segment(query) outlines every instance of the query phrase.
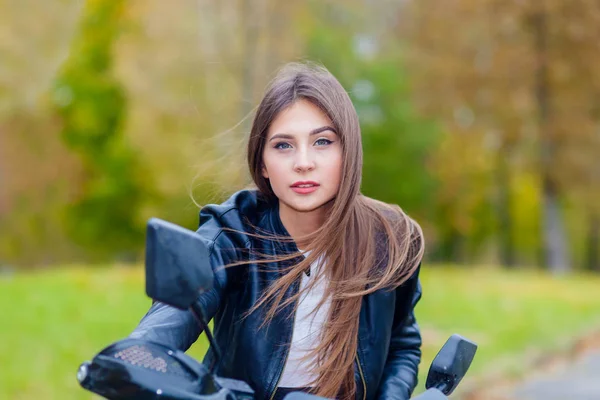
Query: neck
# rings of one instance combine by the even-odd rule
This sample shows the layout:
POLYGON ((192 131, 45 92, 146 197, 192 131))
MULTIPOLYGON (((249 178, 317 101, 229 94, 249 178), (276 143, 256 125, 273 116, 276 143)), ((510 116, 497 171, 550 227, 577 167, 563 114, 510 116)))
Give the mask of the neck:
POLYGON ((279 207, 279 216, 284 226, 299 248, 305 248, 309 243, 300 240, 301 237, 308 235, 314 232, 323 225, 329 205, 324 205, 312 211, 297 211, 280 202, 279 207))

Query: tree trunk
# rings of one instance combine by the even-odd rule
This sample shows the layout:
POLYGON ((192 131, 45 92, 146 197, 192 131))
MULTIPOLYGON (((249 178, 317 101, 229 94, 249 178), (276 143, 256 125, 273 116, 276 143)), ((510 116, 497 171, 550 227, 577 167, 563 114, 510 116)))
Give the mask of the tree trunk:
POLYGON ((208 100, 218 92, 219 84, 216 74, 219 68, 222 68, 217 41, 219 37, 216 27, 219 19, 211 1, 205 0, 197 0, 198 18, 198 29, 199 49, 202 55, 205 89, 205 98, 208 100))
POLYGON ((515 256, 515 252, 513 236, 513 227, 511 213, 512 203, 510 189, 510 171, 508 163, 509 155, 510 150, 503 146, 500 152, 499 151, 496 171, 498 194, 497 201, 498 223, 500 239, 500 261, 503 266, 508 268, 512 268, 516 266, 515 256))
POLYGON ((461 264, 465 263, 465 247, 466 237, 453 227, 448 227, 448 229, 441 233, 440 237, 434 257, 437 262, 448 263, 461 264))
POLYGON ((566 238, 562 221, 562 215, 558 195, 557 185, 551 170, 555 150, 551 135, 549 120, 550 112, 548 71, 547 20, 544 0, 539 0, 539 10, 532 18, 535 42, 534 46, 538 61, 535 86, 539 117, 540 139, 540 164, 542 184, 542 227, 544 259, 544 264, 552 274, 562 274, 570 271, 570 265, 568 259, 566 238))
POLYGON ((589 228, 587 240, 587 255, 586 266, 588 270, 600 273, 600 218, 597 214, 593 214, 589 221, 589 228))
POLYGON ((570 271, 570 265, 568 260, 566 239, 565 236, 561 210, 556 192, 550 188, 545 183, 543 198, 543 219, 542 226, 544 237, 543 243, 545 251, 545 263, 550 272, 554 274, 563 274, 570 271))
POLYGON ((264 0, 258 1, 244 0, 242 8, 243 12, 241 17, 243 22, 243 41, 241 65, 242 65, 241 84, 240 121, 242 119, 242 127, 245 133, 250 130, 251 122, 249 115, 254 106, 253 103, 257 60, 258 40, 260 31, 261 11, 265 11, 264 0))

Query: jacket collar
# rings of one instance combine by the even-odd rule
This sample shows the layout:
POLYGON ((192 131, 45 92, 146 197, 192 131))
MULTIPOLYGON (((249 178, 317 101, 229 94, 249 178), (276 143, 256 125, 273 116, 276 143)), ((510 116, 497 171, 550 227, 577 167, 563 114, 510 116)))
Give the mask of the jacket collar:
MULTIPOLYGON (((270 202, 266 212, 266 218, 267 226, 265 228, 274 234, 281 237, 290 238, 291 236, 281 221, 279 211, 279 201, 275 200, 270 202)), ((297 252, 298 250, 296 243, 287 241, 275 240, 275 244, 279 250, 288 253, 297 252)))

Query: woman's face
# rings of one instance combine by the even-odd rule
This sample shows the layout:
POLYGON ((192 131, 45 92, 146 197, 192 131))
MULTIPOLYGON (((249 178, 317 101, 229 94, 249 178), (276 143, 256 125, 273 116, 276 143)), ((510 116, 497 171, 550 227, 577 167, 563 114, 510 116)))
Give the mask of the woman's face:
POLYGON ((286 207, 298 212, 308 212, 317 210, 336 196, 340 183, 342 160, 342 149, 339 136, 335 132, 332 122, 318 107, 306 100, 299 100, 276 116, 269 128, 264 149, 262 176, 269 179, 272 189, 280 201, 280 207, 286 207))

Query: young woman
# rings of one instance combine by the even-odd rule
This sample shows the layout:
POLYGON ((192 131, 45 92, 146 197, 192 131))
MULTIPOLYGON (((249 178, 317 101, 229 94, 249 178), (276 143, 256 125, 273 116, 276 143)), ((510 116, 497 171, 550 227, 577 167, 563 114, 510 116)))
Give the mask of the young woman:
MULTIPOLYGON (((258 399, 278 399, 293 390, 301 390, 329 398, 354 399, 408 399, 416 385, 421 339, 413 310, 421 295, 418 273, 424 249, 421 228, 397 206, 386 204, 360 194, 362 151, 358 117, 349 97, 338 81, 322 66, 293 63, 284 67, 270 84, 257 110, 247 146, 248 166, 256 188, 237 192, 223 204, 202 207, 198 232, 211 248, 210 261, 216 277, 214 289, 199 296, 204 315, 214 319, 215 340, 223 352, 223 358, 217 368, 218 375, 244 380, 252 386, 258 399)), ((186 351, 201 333, 191 313, 155 302, 131 336, 160 342, 186 351)), ((203 362, 211 363, 215 355, 210 348, 203 362)))

